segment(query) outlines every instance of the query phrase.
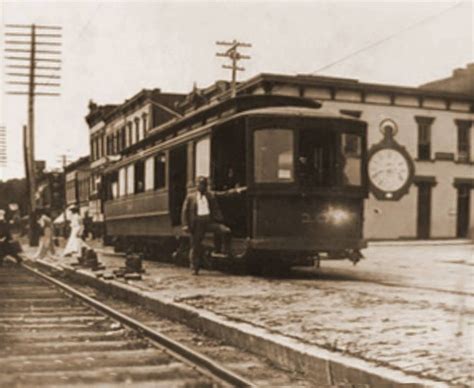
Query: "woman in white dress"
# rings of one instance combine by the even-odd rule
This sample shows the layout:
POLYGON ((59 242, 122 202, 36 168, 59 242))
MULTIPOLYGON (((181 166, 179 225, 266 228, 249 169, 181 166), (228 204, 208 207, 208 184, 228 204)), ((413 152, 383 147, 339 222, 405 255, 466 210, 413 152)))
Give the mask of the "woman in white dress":
POLYGON ((71 230, 69 239, 63 252, 63 256, 66 257, 75 254, 79 255, 83 246, 86 246, 85 242, 82 240, 83 226, 82 220, 79 214, 79 210, 75 207, 71 209, 72 214, 70 224, 71 230))
POLYGON ((53 230, 52 221, 47 210, 44 210, 41 212, 41 216, 37 223, 42 227, 43 235, 41 239, 39 248, 34 258, 37 259, 43 259, 47 255, 50 257, 54 257, 55 253, 54 243, 53 239, 54 237, 53 230))

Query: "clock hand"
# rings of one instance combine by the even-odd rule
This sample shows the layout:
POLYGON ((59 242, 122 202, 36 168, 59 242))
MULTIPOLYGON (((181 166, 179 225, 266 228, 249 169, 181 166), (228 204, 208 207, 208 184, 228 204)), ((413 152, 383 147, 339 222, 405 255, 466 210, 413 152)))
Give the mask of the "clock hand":
POLYGON ((384 170, 379 170, 373 174, 372 177, 375 177, 384 172, 384 170))

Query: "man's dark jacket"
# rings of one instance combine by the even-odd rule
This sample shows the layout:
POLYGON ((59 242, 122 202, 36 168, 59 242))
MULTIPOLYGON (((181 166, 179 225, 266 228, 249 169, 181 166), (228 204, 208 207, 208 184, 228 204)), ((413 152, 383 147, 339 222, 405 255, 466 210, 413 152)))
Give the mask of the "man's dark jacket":
POLYGON ((12 238, 10 231, 10 227, 8 223, 4 221, 0 221, 0 258, 2 258, 12 252, 12 248, 11 244, 12 238))
MULTIPOLYGON (((197 217, 197 192, 193 192, 188 194, 183 204, 181 215, 181 221, 183 227, 188 227, 191 232, 194 226, 195 221, 197 217)), ((215 196, 212 192, 207 192, 204 194, 207 199, 209 207, 210 215, 210 220, 213 222, 223 222, 223 217, 215 196)))

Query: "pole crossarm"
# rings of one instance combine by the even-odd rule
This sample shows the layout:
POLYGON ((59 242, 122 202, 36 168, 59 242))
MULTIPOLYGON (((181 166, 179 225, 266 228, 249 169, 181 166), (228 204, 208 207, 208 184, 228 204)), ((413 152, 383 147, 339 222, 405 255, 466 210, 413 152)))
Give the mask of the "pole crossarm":
POLYGON ((10 28, 26 28, 30 29, 33 27, 36 29, 41 29, 58 30, 62 30, 62 26, 46 25, 38 25, 32 24, 34 25, 16 24, 6 24, 5 27, 10 28))
MULTIPOLYGON (((59 59, 53 58, 35 58, 35 62, 37 61, 50 62, 59 63, 63 62, 59 59)), ((5 59, 10 60, 20 60, 29 61, 30 59, 31 58, 22 57, 18 57, 6 56, 5 59)))
MULTIPOLYGON (((233 66, 227 65, 222 65, 222 68, 229 69, 233 70, 234 68, 233 66)), ((235 70, 240 71, 245 71, 245 68, 241 67, 237 67, 239 66, 235 67, 235 70)))
MULTIPOLYGON (((59 67, 41 66, 35 66, 35 69, 46 70, 53 70, 58 71, 62 69, 59 67)), ((30 67, 31 66, 21 65, 14 65, 8 64, 4 67, 10 68, 23 69, 29 69, 30 67)))
MULTIPOLYGON (((28 33, 18 33, 6 32, 5 35, 6 36, 26 37, 31 37, 32 35, 28 33)), ((60 38, 63 36, 59 34, 36 34, 36 37, 43 37, 60 38)))
MULTIPOLYGON (((35 91, 34 96, 60 96, 60 93, 56 93, 40 92, 36 92, 35 91)), ((6 94, 11 95, 22 95, 29 96, 29 93, 25 91, 7 91, 6 94)))
MULTIPOLYGON (((60 84, 58 83, 36 83, 35 81, 34 86, 60 86, 60 84)), ((7 84, 24 85, 29 85, 29 82, 13 81, 7 81, 7 84)))
MULTIPOLYGON (((56 79, 60 79, 61 77, 62 76, 54 75, 40 74, 36 74, 35 77, 38 78, 43 78, 56 79)), ((5 73, 8 75, 20 77, 29 77, 29 74, 17 73, 5 73)))
MULTIPOLYGON (((17 41, 7 40, 6 39, 5 44, 20 45, 31 45, 31 41, 17 41)), ((42 45, 57 46, 61 46, 61 43, 59 42, 35 42, 36 45, 42 45)))
MULTIPOLYGON (((31 51, 27 49, 26 49, 6 48, 5 49, 4 51, 9 52, 30 53, 31 51)), ((53 50, 36 50, 36 53, 47 54, 61 54, 61 51, 53 50)))
POLYGON ((240 42, 233 40, 235 41, 230 42, 226 41, 216 41, 216 45, 233 46, 248 47, 252 47, 252 44, 248 43, 240 42))

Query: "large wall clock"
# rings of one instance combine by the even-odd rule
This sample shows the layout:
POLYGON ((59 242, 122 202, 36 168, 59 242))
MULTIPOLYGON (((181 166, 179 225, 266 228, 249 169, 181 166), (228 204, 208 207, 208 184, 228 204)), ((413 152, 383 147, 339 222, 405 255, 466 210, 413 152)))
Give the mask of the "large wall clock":
POLYGON ((368 173, 370 190, 378 200, 397 200, 407 193, 412 182, 414 174, 414 165, 412 159, 404 147, 397 143, 394 138, 398 131, 396 123, 393 120, 388 119, 381 121, 380 129, 384 137, 382 141, 372 146, 368 155, 368 173))

